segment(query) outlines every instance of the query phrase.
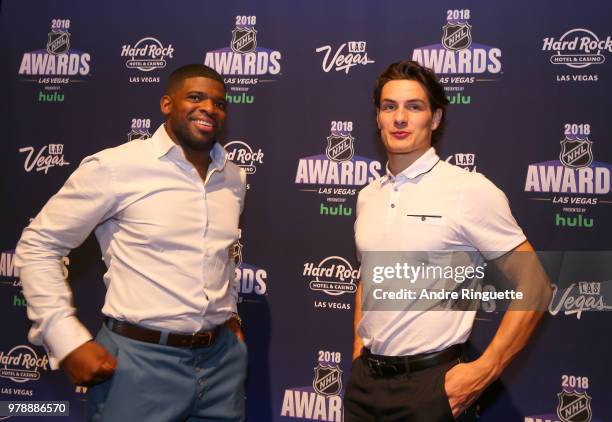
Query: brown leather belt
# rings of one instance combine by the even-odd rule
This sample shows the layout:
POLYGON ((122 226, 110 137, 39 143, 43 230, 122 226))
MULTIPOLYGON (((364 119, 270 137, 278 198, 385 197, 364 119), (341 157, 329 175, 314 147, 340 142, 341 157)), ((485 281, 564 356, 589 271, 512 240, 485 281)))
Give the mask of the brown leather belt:
POLYGON ((440 351, 409 356, 392 356, 374 355, 366 348, 364 348, 361 357, 373 372, 378 376, 385 377, 422 370, 443 364, 460 358, 463 353, 463 345, 457 344, 440 351))
POLYGON ((213 344, 218 335, 218 329, 207 331, 202 331, 192 334, 183 334, 171 332, 167 333, 160 331, 146 328, 123 321, 108 317, 104 317, 104 324, 113 332, 128 338, 149 343, 166 345, 176 347, 195 348, 206 347, 213 344))

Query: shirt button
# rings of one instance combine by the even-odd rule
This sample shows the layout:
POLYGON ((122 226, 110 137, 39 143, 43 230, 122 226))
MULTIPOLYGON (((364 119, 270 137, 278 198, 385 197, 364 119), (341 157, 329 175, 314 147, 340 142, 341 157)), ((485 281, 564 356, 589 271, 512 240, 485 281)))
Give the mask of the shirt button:
POLYGON ((426 219, 425 215, 424 217, 423 215, 421 218, 422 221, 425 221, 426 219))
POLYGON ((396 187, 394 187, 393 191, 394 190, 396 193, 399 189, 396 187))
POLYGON ((390 208, 395 208, 395 204, 392 203, 390 206, 392 207, 390 208))

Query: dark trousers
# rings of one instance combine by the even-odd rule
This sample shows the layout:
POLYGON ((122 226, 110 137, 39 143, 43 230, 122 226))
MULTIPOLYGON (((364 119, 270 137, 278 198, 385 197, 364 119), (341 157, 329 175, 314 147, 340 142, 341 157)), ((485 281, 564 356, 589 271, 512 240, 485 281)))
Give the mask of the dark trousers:
POLYGON ((386 377, 382 377, 372 372, 362 356, 354 362, 344 398, 344 422, 365 422, 369 421, 392 422, 451 422, 456 420, 464 422, 476 420, 474 405, 457 419, 454 419, 444 388, 444 381, 446 372, 460 361, 459 359, 423 370, 386 377))

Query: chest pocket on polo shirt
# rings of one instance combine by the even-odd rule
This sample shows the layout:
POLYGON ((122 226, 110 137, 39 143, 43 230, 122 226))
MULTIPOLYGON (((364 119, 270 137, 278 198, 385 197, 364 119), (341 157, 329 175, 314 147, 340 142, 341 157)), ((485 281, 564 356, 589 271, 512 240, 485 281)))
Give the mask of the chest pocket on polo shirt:
POLYGON ((446 225, 446 221, 445 217, 441 215, 431 214, 405 214, 406 222, 411 223, 418 224, 441 225, 446 225))
POLYGON ((411 250, 429 251, 440 250, 444 250, 447 245, 450 232, 449 223, 446 216, 432 212, 425 212, 421 213, 411 212, 407 212, 402 217, 402 225, 401 229, 402 241, 402 247, 411 250))

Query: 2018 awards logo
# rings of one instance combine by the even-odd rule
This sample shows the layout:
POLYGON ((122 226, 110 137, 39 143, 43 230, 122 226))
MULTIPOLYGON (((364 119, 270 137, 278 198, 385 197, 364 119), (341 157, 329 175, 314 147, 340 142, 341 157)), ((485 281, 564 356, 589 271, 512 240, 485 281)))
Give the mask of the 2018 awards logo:
POLYGON ((318 360, 317 365, 314 369, 314 376, 310 385, 288 388, 284 393, 280 416, 310 420, 332 421, 339 422, 343 420, 343 412, 341 395, 343 390, 342 375, 340 364, 342 356, 340 352, 322 350, 318 351, 318 360))
POLYGON ((561 208, 551 219, 555 226, 567 229, 581 228, 586 229, 594 228, 597 224, 594 216, 587 216, 587 211, 591 211, 597 206, 609 207, 612 203, 610 196, 610 172, 612 165, 594 160, 594 144, 590 123, 565 123, 563 137, 559 144, 558 159, 528 165, 524 188, 524 192, 532 192, 538 195, 528 198, 535 201, 557 204, 561 208))
POLYGON ((234 260, 236 264, 235 273, 236 280, 238 283, 238 291, 239 295, 238 299, 238 303, 249 302, 257 303, 261 302, 268 291, 268 274, 266 270, 255 265, 247 263, 243 261, 243 244, 238 240, 233 246, 229 254, 234 260))
POLYGON ((588 392, 590 382, 588 377, 580 375, 578 376, 565 374, 561 376, 561 390, 557 395, 557 399, 556 414, 547 414, 530 416, 526 416, 523 422, 594 422, 592 409, 591 405, 592 399, 588 392))
POLYGON ((475 83, 496 80, 502 72, 502 52, 500 48, 476 43, 472 39, 472 27, 469 22, 473 12, 469 9, 454 9, 446 11, 446 23, 442 28, 441 42, 415 48, 412 54, 412 60, 419 62, 423 66, 430 68, 440 77, 440 81, 444 86, 451 104, 470 104, 472 99, 470 95, 465 95, 465 89, 475 83))
POLYGON ((12 285, 16 285, 19 281, 19 270, 15 267, 14 263, 15 257, 15 249, 12 250, 7 250, 0 252, 0 278, 4 284, 5 283, 12 285))
POLYGON ((606 59, 605 53, 612 53, 612 38, 609 34, 605 39, 600 39, 596 33, 586 28, 574 28, 567 31, 557 38, 553 36, 545 37, 542 42, 542 51, 552 53, 549 58, 550 63, 556 66, 564 69, 569 68, 573 70, 569 73, 558 73, 556 76, 556 81, 561 82, 598 82, 599 76, 596 72, 599 65, 604 63, 606 59))
POLYGON ((333 217, 338 216, 349 217, 353 215, 353 204, 349 203, 348 198, 354 200, 359 188, 380 177, 382 166, 379 161, 364 157, 355 154, 355 139, 352 135, 354 125, 352 121, 331 121, 331 134, 326 138, 325 153, 299 159, 295 179, 295 184, 302 186, 299 190, 303 192, 311 192, 321 196, 323 201, 317 200, 320 215, 333 217))
POLYGON ((26 77, 35 76, 39 78, 25 78, 24 81, 37 83, 43 90, 38 92, 38 102, 64 102, 65 94, 61 93, 62 88, 73 82, 82 82, 84 77, 90 74, 91 54, 71 48, 71 34, 69 30, 72 24, 71 19, 61 19, 51 19, 51 30, 47 35, 47 42, 45 48, 24 53, 20 65, 18 74, 26 77))
POLYGON ((23 296, 21 286, 21 281, 19 278, 19 271, 15 264, 15 249, 11 250, 7 250, 0 252, 0 285, 13 289, 13 294, 9 298, 12 307, 17 307, 24 308, 27 306, 27 302, 23 296))
POLYGON ((132 118, 130 130, 127 134, 127 142, 140 139, 144 140, 152 137, 152 134, 150 133, 151 123, 151 119, 147 118, 132 118))
POLYGON ((259 32, 255 28, 257 17, 253 15, 240 15, 235 17, 235 27, 232 31, 230 46, 210 51, 205 53, 204 64, 214 69, 222 75, 228 90, 226 97, 227 103, 238 104, 252 104, 256 99, 251 90, 259 84, 276 81, 281 69, 281 52, 258 46, 258 40, 259 32))

